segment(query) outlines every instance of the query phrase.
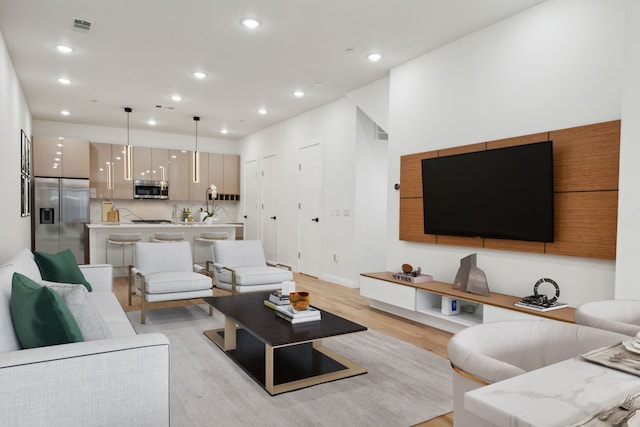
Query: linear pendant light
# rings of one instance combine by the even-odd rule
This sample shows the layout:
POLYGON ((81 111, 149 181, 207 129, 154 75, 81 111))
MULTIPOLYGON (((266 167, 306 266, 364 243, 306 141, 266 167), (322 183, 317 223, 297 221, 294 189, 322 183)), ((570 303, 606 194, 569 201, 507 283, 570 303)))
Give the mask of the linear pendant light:
POLYGON ((125 107, 124 110, 127 114, 127 144, 124 148, 124 180, 132 180, 132 146, 130 145, 129 132, 130 131, 129 120, 130 113, 132 112, 132 108, 128 107, 125 107))
POLYGON ((198 126, 198 122, 201 118, 198 116, 194 116, 193 119, 195 122, 195 150, 192 154, 192 166, 193 176, 192 178, 194 183, 200 183, 200 161, 198 147, 198 136, 197 132, 198 126))

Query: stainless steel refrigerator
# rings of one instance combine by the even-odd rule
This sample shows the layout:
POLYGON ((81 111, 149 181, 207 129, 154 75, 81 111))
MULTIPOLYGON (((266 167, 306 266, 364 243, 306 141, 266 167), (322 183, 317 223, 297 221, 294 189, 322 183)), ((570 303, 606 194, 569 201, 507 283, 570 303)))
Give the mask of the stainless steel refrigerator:
POLYGON ((34 249, 41 252, 55 253, 70 248, 79 264, 85 264, 85 226, 90 220, 89 179, 46 178, 36 177, 34 181, 34 249))

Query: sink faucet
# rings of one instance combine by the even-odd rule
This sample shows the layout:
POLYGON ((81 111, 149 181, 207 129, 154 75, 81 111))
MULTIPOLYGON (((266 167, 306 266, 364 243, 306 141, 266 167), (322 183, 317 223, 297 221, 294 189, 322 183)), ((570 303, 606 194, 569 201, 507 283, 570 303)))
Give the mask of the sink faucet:
POLYGON ((172 205, 172 220, 174 224, 176 224, 178 219, 178 214, 179 208, 177 204, 177 203, 174 202, 172 205))

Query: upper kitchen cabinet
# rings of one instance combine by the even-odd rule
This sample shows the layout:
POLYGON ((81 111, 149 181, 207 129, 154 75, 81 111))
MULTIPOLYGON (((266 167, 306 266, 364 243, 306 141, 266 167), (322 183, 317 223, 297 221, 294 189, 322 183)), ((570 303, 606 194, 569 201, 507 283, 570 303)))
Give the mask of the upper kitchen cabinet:
POLYGON ((35 176, 48 177, 83 178, 90 178, 90 152, 89 141, 85 140, 63 138, 47 137, 39 137, 33 136, 33 172, 35 176))
POLYGON ((124 180, 124 146, 100 143, 90 143, 90 192, 91 198, 133 200, 133 180, 124 180))
POLYGON ((133 146, 133 180, 149 180, 164 181, 168 180, 170 175, 169 170, 169 149, 141 147, 133 146))
POLYGON ((209 153, 209 178, 212 184, 216 185, 219 199, 230 200, 238 200, 240 192, 240 181, 239 177, 240 173, 240 157, 237 155, 209 153))
POLYGON ((234 155, 224 154, 224 179, 223 186, 224 190, 223 194, 233 196, 239 196, 240 192, 240 155, 234 155))
POLYGON ((190 171, 190 159, 191 153, 183 150, 169 150, 169 160, 170 164, 169 171, 169 196, 170 200, 181 201, 185 201, 189 200, 189 183, 191 179, 189 169, 190 171))

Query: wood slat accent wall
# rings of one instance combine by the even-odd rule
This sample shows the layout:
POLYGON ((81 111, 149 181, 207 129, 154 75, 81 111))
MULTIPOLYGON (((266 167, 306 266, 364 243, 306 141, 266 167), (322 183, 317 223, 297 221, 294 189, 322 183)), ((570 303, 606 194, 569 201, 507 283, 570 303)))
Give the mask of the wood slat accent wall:
POLYGON ((607 122, 504 139, 433 151, 402 156, 400 176, 400 240, 427 243, 445 244, 506 250, 608 259, 616 259, 617 210, 620 130, 620 120, 607 122), (423 219, 421 163, 423 159, 539 142, 553 140, 554 172, 554 207, 555 235, 553 243, 549 243, 466 237, 431 235, 424 234, 423 219))

